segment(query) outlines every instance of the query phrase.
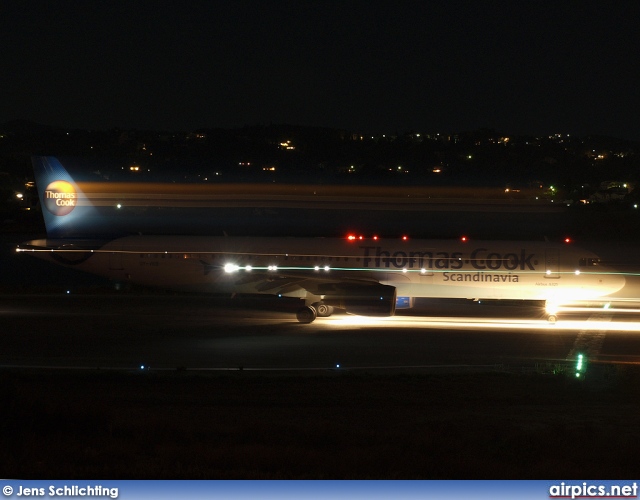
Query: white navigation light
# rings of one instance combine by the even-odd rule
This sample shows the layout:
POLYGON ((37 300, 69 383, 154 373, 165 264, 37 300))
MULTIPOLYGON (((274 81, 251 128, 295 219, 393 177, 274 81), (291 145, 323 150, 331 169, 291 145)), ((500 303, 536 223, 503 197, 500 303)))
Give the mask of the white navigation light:
POLYGON ((225 273, 231 273, 235 272, 239 270, 239 266, 234 264, 229 263, 224 266, 225 273))
POLYGON ((276 265, 269 265, 268 268, 269 271, 276 271, 278 269, 276 265))
POLYGON ((331 270, 330 269, 330 267, 328 266, 324 266, 324 270, 327 271, 331 270))
POLYGON ((246 267, 245 265, 245 269, 246 271, 250 271, 252 270, 252 266, 251 265, 247 265, 246 267))
POLYGON ((547 270, 546 273, 546 275, 551 275, 551 270, 547 270))
POLYGON ((576 270, 575 273, 575 275, 580 275, 581 274, 580 270, 576 270))
POLYGON ((319 271, 320 267, 316 265, 314 268, 315 271, 319 271))

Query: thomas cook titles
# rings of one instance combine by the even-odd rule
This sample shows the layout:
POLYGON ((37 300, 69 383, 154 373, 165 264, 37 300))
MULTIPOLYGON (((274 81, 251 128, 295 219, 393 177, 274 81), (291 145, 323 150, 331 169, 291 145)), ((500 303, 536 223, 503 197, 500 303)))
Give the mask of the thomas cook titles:
MULTIPOLYGON (((458 270, 465 267, 480 271, 495 271, 502 270, 513 271, 518 270, 523 271, 534 270, 538 262, 535 258, 535 254, 523 249, 513 252, 503 253, 492 251, 486 248, 475 248, 466 255, 461 252, 433 251, 394 251, 385 249, 379 246, 361 246, 363 253, 363 267, 379 268, 448 270, 458 270)), ((475 281, 491 281, 488 279, 480 279, 475 281)))
POLYGON ((63 216, 68 214, 76 207, 77 201, 77 194, 73 185, 66 181, 60 180, 50 183, 44 190, 43 204, 52 215, 59 216, 63 216))

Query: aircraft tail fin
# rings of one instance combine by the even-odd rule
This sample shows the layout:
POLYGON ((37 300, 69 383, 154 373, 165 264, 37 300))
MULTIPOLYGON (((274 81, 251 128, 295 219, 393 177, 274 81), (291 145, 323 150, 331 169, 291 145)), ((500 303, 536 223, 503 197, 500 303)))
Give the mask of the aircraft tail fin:
POLYGON ((77 236, 75 229, 81 226, 80 221, 84 220, 93 213, 93 207, 72 177, 56 157, 48 156, 33 156, 32 161, 38 193, 48 237, 55 238, 60 238, 77 236))

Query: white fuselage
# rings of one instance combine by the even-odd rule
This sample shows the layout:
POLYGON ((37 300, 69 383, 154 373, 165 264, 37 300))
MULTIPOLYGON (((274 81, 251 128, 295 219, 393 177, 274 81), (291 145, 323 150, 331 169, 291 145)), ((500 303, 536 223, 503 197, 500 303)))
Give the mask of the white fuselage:
POLYGON ((261 293, 305 297, 314 284, 337 282, 379 283, 396 287, 397 296, 481 299, 514 299, 551 301, 560 303, 604 297, 621 289, 625 282, 624 277, 601 265, 597 255, 569 244, 561 245, 532 242, 425 240, 374 240, 315 238, 194 237, 189 236, 132 236, 116 239, 98 248, 80 248, 70 242, 34 241, 20 247, 18 251, 31 252, 40 257, 55 256, 56 262, 116 280, 187 291, 261 293))

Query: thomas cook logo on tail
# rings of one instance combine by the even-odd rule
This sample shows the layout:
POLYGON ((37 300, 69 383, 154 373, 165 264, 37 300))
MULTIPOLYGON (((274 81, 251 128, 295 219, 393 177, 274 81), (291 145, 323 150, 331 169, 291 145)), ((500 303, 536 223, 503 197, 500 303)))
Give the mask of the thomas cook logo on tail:
POLYGON ((56 216, 63 216, 68 214, 75 208, 78 199, 76 191, 73 185, 66 181, 59 180, 50 183, 46 188, 44 192, 44 198, 43 203, 47 210, 52 214, 56 216))

